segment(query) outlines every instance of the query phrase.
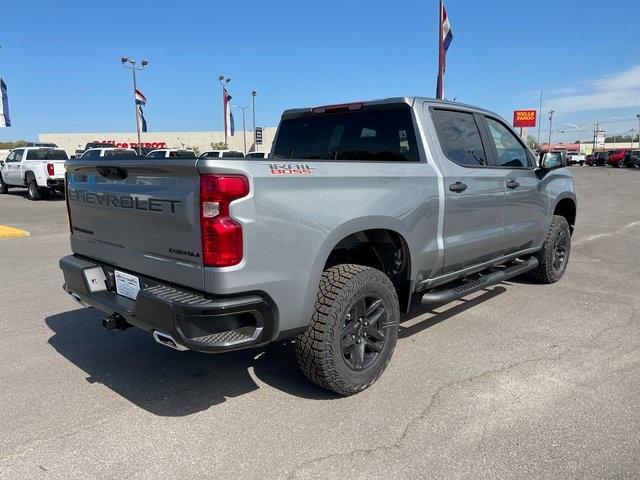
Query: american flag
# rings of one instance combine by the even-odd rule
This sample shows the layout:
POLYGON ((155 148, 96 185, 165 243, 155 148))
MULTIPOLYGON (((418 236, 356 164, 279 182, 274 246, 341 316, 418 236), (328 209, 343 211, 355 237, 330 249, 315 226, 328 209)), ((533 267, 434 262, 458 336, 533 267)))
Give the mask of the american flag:
POLYGON ((440 99, 444 99, 444 75, 446 68, 446 57, 447 51, 453 39, 453 35, 446 10, 443 1, 440 0, 439 40, 439 63, 437 83, 436 98, 440 99))
POLYGON ((231 111, 231 106, 230 102, 232 98, 228 92, 226 88, 223 88, 223 96, 224 116, 224 120, 225 136, 234 136, 235 128, 233 115, 231 111))
POLYGON ((146 98, 139 89, 135 89, 135 101, 137 108, 137 118, 138 126, 141 132, 147 132, 147 125, 146 120, 144 117, 142 106, 146 104, 146 98))

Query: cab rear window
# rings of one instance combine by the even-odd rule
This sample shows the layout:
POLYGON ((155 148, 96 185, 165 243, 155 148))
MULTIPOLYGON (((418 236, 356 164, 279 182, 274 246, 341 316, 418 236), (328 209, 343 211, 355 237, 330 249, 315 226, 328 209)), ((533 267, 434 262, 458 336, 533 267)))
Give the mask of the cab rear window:
POLYGON ((27 153, 26 160, 67 160, 68 157, 65 151, 60 149, 36 149, 32 150, 28 150, 27 153))
POLYGON ((290 159, 363 161, 419 161, 419 156, 410 107, 391 109, 360 110, 336 113, 325 113, 281 120, 279 131, 273 153, 274 157, 290 159))

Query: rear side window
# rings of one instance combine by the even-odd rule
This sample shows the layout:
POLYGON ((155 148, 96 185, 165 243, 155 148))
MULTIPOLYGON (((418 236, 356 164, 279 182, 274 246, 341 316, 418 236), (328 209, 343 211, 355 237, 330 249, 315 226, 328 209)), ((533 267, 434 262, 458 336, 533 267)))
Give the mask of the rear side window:
POLYGON ((419 161, 419 157, 410 108, 402 108, 375 110, 364 110, 336 113, 327 113, 282 120, 273 153, 275 157, 290 159, 373 161, 419 161))
POLYGON ((27 150, 26 160, 67 160, 68 156, 64 150, 56 149, 39 149, 35 150, 27 150))
POLYGON ((471 167, 479 167, 487 164, 487 157, 478 126, 472 113, 440 109, 433 109, 433 116, 435 119, 440 142, 446 156, 453 161, 461 165, 471 167))
POLYGON ((491 118, 487 118, 487 124, 489 128, 489 132, 495 145, 497 155, 496 160, 496 166, 505 167, 526 167, 529 165, 526 150, 511 131, 499 122, 491 118))

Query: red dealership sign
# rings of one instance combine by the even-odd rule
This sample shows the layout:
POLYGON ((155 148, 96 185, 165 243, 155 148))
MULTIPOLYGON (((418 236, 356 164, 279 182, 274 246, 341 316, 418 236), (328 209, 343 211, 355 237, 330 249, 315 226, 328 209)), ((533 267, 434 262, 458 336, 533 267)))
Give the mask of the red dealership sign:
MULTIPOLYGON (((101 143, 106 143, 113 144, 117 148, 135 148, 139 147, 137 142, 121 142, 113 140, 102 140, 101 143)), ((148 148, 161 149, 166 148, 166 142, 141 142, 140 146, 144 148, 148 148)))
POLYGON ((514 110, 513 125, 515 127, 535 127, 537 118, 537 110, 514 110))

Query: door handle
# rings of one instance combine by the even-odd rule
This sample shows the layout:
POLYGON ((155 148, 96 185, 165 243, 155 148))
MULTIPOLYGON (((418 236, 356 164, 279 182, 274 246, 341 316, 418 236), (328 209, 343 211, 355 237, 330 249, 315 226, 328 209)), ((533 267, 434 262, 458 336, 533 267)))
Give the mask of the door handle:
POLYGON ((467 189, 467 185, 461 182, 455 182, 449 186, 449 190, 453 192, 460 193, 467 189))
POLYGON ((506 183, 507 188, 512 189, 518 188, 520 186, 519 182, 518 182, 514 180, 511 180, 506 183))

